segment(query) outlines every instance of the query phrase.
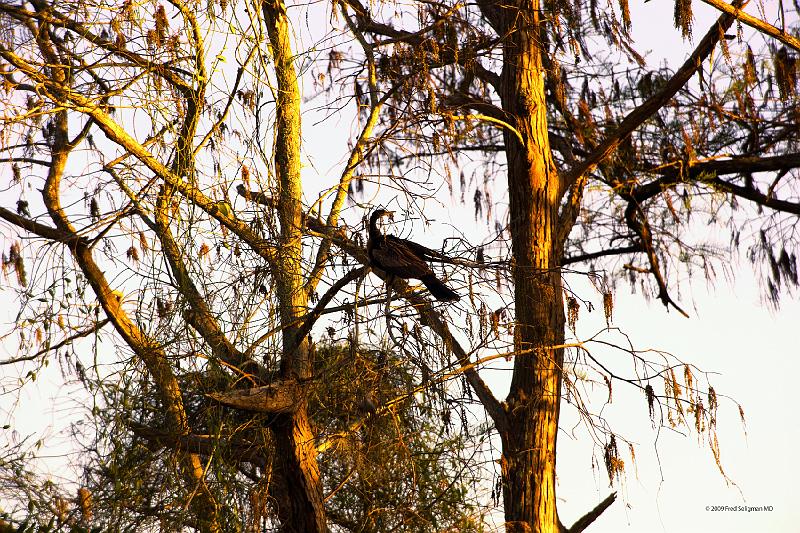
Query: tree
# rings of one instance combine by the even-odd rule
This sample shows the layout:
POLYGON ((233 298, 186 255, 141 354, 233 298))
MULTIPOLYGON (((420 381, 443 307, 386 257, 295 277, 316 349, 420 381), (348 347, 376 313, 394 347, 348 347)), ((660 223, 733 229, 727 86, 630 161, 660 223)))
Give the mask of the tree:
MULTIPOLYGON (((3 263, 6 274, 16 271, 20 309, 15 326, 20 354, 1 363, 20 366, 21 382, 32 381, 54 356, 87 389, 93 402, 84 444, 82 496, 72 503, 103 505, 82 517, 119 529, 164 527, 222 531, 261 527, 264 512, 287 531, 323 531, 331 519, 356 530, 385 519, 404 529, 426 521, 472 528, 466 488, 457 480, 445 483, 459 439, 431 431, 425 409, 406 418, 402 398, 392 398, 337 440, 346 443, 364 427, 391 418, 394 430, 416 432, 400 441, 411 447, 412 481, 363 498, 363 512, 336 509, 355 485, 404 474, 396 464, 394 473, 345 470, 349 453, 312 428, 308 406, 313 394, 329 399, 336 382, 323 382, 330 390, 317 391, 309 332, 339 290, 364 276, 365 269, 350 269, 342 279, 331 278, 331 237, 323 237, 311 266, 301 241, 308 229, 300 173, 300 88, 286 8, 282 3, 241 3, 233 13, 227 2, 211 3, 203 14, 190 3, 142 5, 134 3, 0 3, 3 24, 4 162, 11 187, 20 193, 15 205, 0 208, 0 215, 19 235, 36 239, 29 247, 12 237, 3 263), (400 497, 406 514, 386 519, 384 509, 400 497), (227 49, 213 39, 234 28, 238 40, 227 49), (314 307, 308 305, 321 282, 329 287, 314 307), (328 515, 322 505, 325 487, 332 501, 328 515), (421 493, 435 496, 433 501, 418 502, 421 493), (272 194, 249 194, 252 185, 272 194), (322 480, 317 456, 326 458, 322 480)), ((358 141, 339 185, 326 223, 335 228, 364 141, 358 141)), ((52 497, 26 502, 65 523, 52 497)), ((341 431, 331 420, 330 405, 315 405, 315 423, 341 431)), ((358 305, 342 303, 339 322, 345 323, 358 305)), ((389 453, 365 437, 369 457, 389 453)), ((35 490, 39 481, 30 475, 19 480, 35 490)))
MULTIPOLYGON (((508 180, 508 221, 496 237, 510 236, 514 299, 514 370, 507 400, 498 402, 472 380, 501 438, 504 511, 507 531, 556 531, 564 528, 556 512, 555 477, 556 437, 564 383, 565 306, 574 320, 580 305, 572 296, 565 301, 562 277, 565 266, 617 257, 628 259, 623 265, 633 278, 650 278, 657 297, 667 308, 686 315, 670 293, 677 272, 711 268, 714 245, 693 246, 686 241, 687 222, 697 210, 708 211, 710 221, 730 226, 733 244, 739 245, 741 223, 735 212, 741 201, 751 202, 762 216, 761 242, 752 244, 750 258, 766 258, 771 266, 767 287, 771 298, 777 300, 781 288, 797 286, 797 269, 792 234, 800 206, 797 201, 798 138, 792 117, 797 114, 797 39, 789 32, 741 12, 742 3, 708 2, 723 11, 680 69, 649 71, 630 41, 631 20, 628 2, 620 2, 618 11, 600 11, 594 3, 526 2, 478 2, 476 6, 442 2, 418 6, 418 23, 407 29, 382 13, 355 0, 346 2, 358 31, 367 36, 385 77, 413 88, 394 97, 404 135, 413 123, 422 152, 450 155, 469 150, 498 155, 508 180), (771 36, 766 52, 772 56, 757 59, 749 43, 726 33, 737 19, 771 36), (603 42, 622 55, 622 60, 596 53, 603 42), (719 48, 723 57, 708 68, 703 63, 719 48)), ((692 33, 691 3, 676 1, 675 24, 685 38, 692 33)), ((708 415, 686 367, 686 386, 691 390, 689 406, 701 420, 708 415)), ((568 530, 581 531, 614 500, 610 496, 568 530)), ((611 479, 619 464, 613 432, 604 455, 611 479)), ((682 416, 680 386, 668 364, 672 394, 678 414, 682 416)), ((655 391, 647 379, 629 380, 644 390, 652 409, 655 391)), ((603 289, 607 315, 611 312, 612 296, 608 287, 603 289)), ((708 407, 717 408, 714 387, 708 389, 708 407)), ((476 212, 483 206, 480 185, 475 192, 476 212)), ((601 366, 604 380, 621 379, 601 366)), ((457 165, 466 158, 452 156, 457 165)))
MULTIPOLYGON (((17 321, 22 355, 4 363, 39 365, 71 342, 93 334, 98 351, 115 347, 82 378, 106 410, 94 423, 111 429, 101 445, 113 449, 139 444, 95 472, 135 489, 134 479, 163 488, 154 502, 136 498, 136 520, 159 519, 209 532, 239 527, 229 495, 251 494, 251 512, 268 499, 272 517, 286 531, 325 531, 331 522, 344 529, 362 527, 369 499, 353 495, 366 480, 347 471, 347 455, 325 456, 332 438, 343 431, 312 402, 315 385, 336 391, 319 377, 310 336, 320 339, 323 315, 346 332, 352 347, 378 336, 404 357, 404 372, 440 411, 445 427, 454 408, 466 421, 472 394, 492 423, 477 426, 486 438, 495 430, 501 442, 500 478, 506 531, 562 531, 556 508, 555 461, 559 410, 580 389, 564 375, 568 353, 609 383, 621 379, 643 390, 650 408, 683 419, 690 407, 698 431, 713 431, 717 399, 712 386, 704 392, 690 365, 682 365, 686 394, 680 388, 673 358, 657 364, 630 352, 637 378, 626 378, 592 357, 584 342, 565 342, 581 303, 565 292, 564 270, 580 263, 617 266, 636 283, 647 278, 666 307, 684 313, 671 293, 678 275, 711 265, 715 249, 686 241, 691 214, 706 210, 715 222, 731 224, 733 243, 739 244, 738 201, 756 204, 764 225, 750 255, 769 266, 767 288, 772 299, 798 282, 790 222, 797 214, 796 37, 726 4, 708 0, 724 12, 678 70, 649 69, 631 44, 629 6, 601 12, 594 3, 414 3, 396 8, 348 0, 331 5, 332 33, 301 54, 296 52, 284 3, 212 2, 199 14, 194 4, 70 3, 34 0, 20 6, 0 2, 3 20, 4 152, 17 202, 0 209, 0 218, 35 243, 10 238, 3 264, 16 272, 21 310, 17 321), (417 206, 434 202, 438 175, 453 189, 452 166, 462 165, 475 153, 485 173, 499 168, 507 176, 508 218, 484 248, 457 244, 446 251, 456 258, 444 269, 470 294, 464 307, 437 307, 402 281, 393 280, 388 295, 367 271, 359 226, 345 224, 343 213, 373 181, 405 193, 407 212, 424 215, 417 206), (314 200, 302 189, 301 78, 311 86, 311 74, 333 109, 348 100, 358 109, 359 127, 341 174, 314 200), (514 362, 509 394, 502 402, 481 377, 481 364, 505 357, 514 362), (770 36, 769 60, 757 58, 750 45, 726 35, 736 18, 770 36), (342 511, 323 495, 341 484, 354 492, 340 491, 342 511), (367 506, 358 520, 348 516, 356 501, 367 506), (702 65, 717 47, 723 54, 710 68, 702 65), (596 51, 602 45, 618 52, 608 58, 596 51), (55 248, 69 252, 69 260, 53 258, 55 248), (666 393, 656 394, 654 381, 665 381, 666 393), (464 376, 461 394, 452 378, 464 376), (225 45, 213 38, 231 34, 225 45)), ((477 461, 452 452, 459 442, 427 433, 417 449, 445 446, 460 466, 426 467, 425 491, 477 461)), ((488 180, 474 189, 475 214, 501 217, 488 180)), ((600 426, 608 439, 602 452, 611 480, 621 471, 616 434, 600 426)), ((582 531, 614 501, 613 493, 567 530, 582 531)), ((676 2, 676 28, 691 35, 691 4, 676 2)), ((613 312, 612 278, 597 276, 607 317, 613 312)), ((443 485, 433 500, 448 501, 464 487, 443 485)), ((378 478, 395 486, 388 469, 378 478)), ((460 174, 462 196, 471 184, 460 174)))

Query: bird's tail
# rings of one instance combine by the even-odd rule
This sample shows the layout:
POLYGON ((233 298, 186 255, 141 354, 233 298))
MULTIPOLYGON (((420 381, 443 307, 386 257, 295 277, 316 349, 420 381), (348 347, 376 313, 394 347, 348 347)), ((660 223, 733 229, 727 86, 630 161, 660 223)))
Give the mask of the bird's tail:
POLYGON ((420 279, 434 297, 438 300, 443 301, 454 301, 460 299, 459 295, 434 276, 432 273, 420 279))

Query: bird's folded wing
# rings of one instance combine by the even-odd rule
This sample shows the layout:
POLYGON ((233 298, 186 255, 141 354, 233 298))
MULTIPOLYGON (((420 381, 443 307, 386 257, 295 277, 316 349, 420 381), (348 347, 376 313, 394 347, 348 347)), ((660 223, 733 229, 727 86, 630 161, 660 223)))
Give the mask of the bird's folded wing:
POLYGON ((431 272, 427 264, 419 257, 415 253, 413 249, 401 243, 387 239, 382 245, 373 249, 372 254, 381 267, 402 277, 418 277, 431 272))
POLYGON ((386 240, 391 243, 395 243, 407 248, 419 258, 427 260, 433 260, 448 261, 450 258, 439 252, 412 241, 396 237, 391 235, 387 235, 386 240))

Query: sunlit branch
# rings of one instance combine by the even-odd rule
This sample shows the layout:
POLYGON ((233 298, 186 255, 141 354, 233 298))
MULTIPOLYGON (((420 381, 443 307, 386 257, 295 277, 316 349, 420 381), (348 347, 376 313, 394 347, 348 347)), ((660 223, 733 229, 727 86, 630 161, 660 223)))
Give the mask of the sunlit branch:
POLYGON ((81 239, 86 240, 85 237, 81 237, 68 232, 61 231, 61 230, 29 219, 21 216, 5 208, 0 207, 0 217, 17 226, 38 236, 49 240, 66 244, 70 244, 81 239))
MULTIPOLYGON (((142 69, 155 73, 182 92, 191 89, 174 71, 178 71, 179 69, 150 61, 124 48, 120 48, 114 42, 96 35, 82 24, 71 19, 40 0, 32 0, 31 4, 37 7, 37 12, 29 11, 4 2, 0 2, 0 12, 4 12, 23 23, 30 20, 38 20, 52 25, 56 27, 62 27, 68 29, 92 43, 108 51, 123 57, 142 69)), ((190 76, 185 71, 181 73, 190 76)))
POLYGON ((274 381, 266 385, 222 392, 213 392, 205 394, 210 398, 228 407, 250 412, 255 412, 276 414, 281 413, 291 413, 296 410, 305 396, 306 387, 295 379, 274 381))
POLYGON ((258 48, 257 46, 253 46, 242 64, 238 67, 235 79, 225 106, 218 118, 194 149, 195 157, 206 144, 219 129, 228 117, 229 112, 237 94, 238 88, 248 65, 258 48))
POLYGON ((517 129, 507 122, 492 116, 481 114, 471 114, 469 115, 453 115, 449 117, 455 120, 473 120, 471 119, 487 122, 497 125, 504 129, 508 130, 515 135, 521 144, 525 144, 521 133, 517 129))
MULTIPOLYGON (((369 43, 348 14, 346 8, 342 5, 342 13, 348 26, 360 44, 367 59, 368 80, 370 108, 367 120, 351 152, 336 188, 336 193, 328 215, 326 223, 330 228, 338 225, 339 216, 356 169, 364 161, 368 150, 367 146, 380 117, 381 108, 388 98, 393 95, 398 85, 394 87, 379 99, 378 96, 377 73, 373 46, 369 43)), ((314 291, 321 278, 324 269, 327 262, 331 245, 330 240, 324 238, 318 249, 313 269, 306 283, 306 290, 309 294, 314 291)))
POLYGON ((701 0, 704 2, 716 8, 725 13, 732 15, 745 24, 763 33, 768 35, 793 48, 797 51, 800 51, 800 39, 789 33, 748 14, 741 10, 739 6, 729 4, 720 0, 701 0))

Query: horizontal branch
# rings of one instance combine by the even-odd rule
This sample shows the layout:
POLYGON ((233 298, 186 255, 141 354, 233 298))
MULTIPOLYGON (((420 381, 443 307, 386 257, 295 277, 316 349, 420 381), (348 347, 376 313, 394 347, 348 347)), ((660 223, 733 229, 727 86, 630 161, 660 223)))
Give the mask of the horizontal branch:
POLYGON ((22 229, 46 239, 67 244, 71 243, 83 238, 70 233, 64 232, 54 227, 39 223, 19 215, 5 208, 0 207, 0 217, 22 229))
POLYGON ((590 260, 605 256, 620 255, 630 253, 635 253, 644 251, 644 247, 640 244, 634 244, 634 245, 617 248, 612 248, 595 252, 565 257, 561 260, 561 266, 590 260))
POLYGON ((268 468, 268 462, 257 446, 247 443, 234 443, 228 442, 223 438, 213 436, 192 434, 178 435, 133 422, 126 423, 135 435, 146 440, 151 444, 150 448, 167 448, 173 450, 179 450, 209 456, 222 452, 240 462, 246 462, 262 468, 268 468))
POLYGON ((697 161, 681 162, 650 168, 641 169, 642 172, 659 174, 672 180, 645 184, 634 189, 637 200, 646 199, 660 192, 664 187, 682 181, 688 181, 706 175, 752 174, 750 173, 782 171, 800 167, 800 153, 790 153, 784 155, 764 157, 752 156, 731 157, 726 159, 712 159, 697 161))
POLYGON ((721 160, 717 159, 697 162, 689 162, 688 167, 677 164, 648 170, 663 175, 658 179, 637 187, 632 191, 632 197, 637 203, 641 203, 661 193, 666 189, 679 183, 689 182, 698 185, 705 185, 728 193, 778 211, 800 215, 800 202, 792 202, 775 198, 772 194, 766 194, 753 187, 735 184, 717 177, 720 175, 783 171, 800 168, 800 152, 770 157, 737 157, 721 160))
POLYGON ((8 158, 0 158, 0 163, 13 163, 34 164, 48 167, 52 164, 50 162, 33 158, 21 157, 12 157, 8 158))
POLYGON ((304 387, 295 379, 275 382, 265 386, 229 391, 222 393, 207 393, 208 397, 226 406, 246 411, 266 413, 291 413, 295 411, 304 397, 304 387))

